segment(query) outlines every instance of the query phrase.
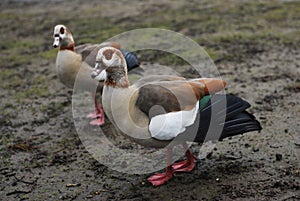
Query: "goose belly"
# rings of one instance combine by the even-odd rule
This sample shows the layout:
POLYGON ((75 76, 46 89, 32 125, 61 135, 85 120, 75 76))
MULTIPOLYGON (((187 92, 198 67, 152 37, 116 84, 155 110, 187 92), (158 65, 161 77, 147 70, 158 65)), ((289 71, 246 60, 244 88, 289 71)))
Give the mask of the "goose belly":
POLYGON ((73 87, 75 80, 81 65, 81 57, 75 53, 72 53, 74 52, 67 50, 63 50, 65 51, 59 51, 57 56, 56 63, 56 70, 59 78, 62 83, 71 88, 73 87))

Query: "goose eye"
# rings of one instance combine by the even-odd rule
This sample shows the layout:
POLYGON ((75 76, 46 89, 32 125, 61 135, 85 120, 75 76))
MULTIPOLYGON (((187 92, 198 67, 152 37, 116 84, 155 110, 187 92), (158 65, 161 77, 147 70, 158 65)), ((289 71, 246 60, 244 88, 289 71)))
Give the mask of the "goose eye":
POLYGON ((65 29, 62 27, 61 26, 60 33, 60 34, 64 34, 65 33, 65 29))
POLYGON ((113 52, 113 51, 109 49, 109 50, 104 51, 103 54, 106 60, 110 60, 112 58, 113 52))

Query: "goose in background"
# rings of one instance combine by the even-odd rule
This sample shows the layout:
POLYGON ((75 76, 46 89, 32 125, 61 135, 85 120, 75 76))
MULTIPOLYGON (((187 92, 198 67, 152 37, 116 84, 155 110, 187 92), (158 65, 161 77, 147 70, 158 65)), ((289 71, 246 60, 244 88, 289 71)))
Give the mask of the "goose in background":
MULTIPOLYGON (((91 72, 95 63, 96 54, 100 48, 110 46, 115 48, 120 49, 120 45, 114 42, 108 42, 100 44, 86 44, 80 45, 75 47, 75 43, 71 31, 64 25, 55 25, 53 38, 54 36, 53 48, 59 48, 57 55, 56 62, 56 70, 59 78, 61 82, 69 88, 73 88, 76 77, 78 78, 81 84, 82 89, 86 91, 90 91, 90 86, 94 86, 95 82, 90 76, 91 72), (77 76, 80 70, 81 75, 77 76)), ((104 114, 103 110, 102 105, 98 103, 95 92, 91 91, 93 93, 95 109, 93 113, 87 115, 88 118, 94 118, 89 124, 96 125, 102 125, 104 122, 104 114)), ((122 53, 126 59, 127 65, 129 71, 139 66, 139 63, 136 56, 131 52, 121 49, 122 53)), ((101 91, 103 86, 101 83, 98 86, 97 91, 101 91)))

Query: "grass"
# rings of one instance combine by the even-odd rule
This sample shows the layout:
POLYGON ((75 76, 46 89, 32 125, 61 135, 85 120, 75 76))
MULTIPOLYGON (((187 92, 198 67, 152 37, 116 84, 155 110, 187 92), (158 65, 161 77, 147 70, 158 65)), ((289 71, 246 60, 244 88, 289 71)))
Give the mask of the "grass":
MULTIPOLYGON (((229 56, 224 55, 224 51, 219 50, 224 48, 224 44, 237 43, 243 43, 243 41, 250 41, 253 43, 270 46, 275 43, 281 43, 287 45, 296 44, 300 41, 299 32, 300 20, 299 23, 290 23, 291 19, 300 19, 300 9, 300 3, 295 1, 283 3, 271 1, 238 3, 231 4, 224 1, 220 1, 212 6, 204 9, 200 6, 195 5, 194 8, 174 9, 165 6, 159 7, 152 12, 143 12, 136 16, 132 15, 125 18, 113 19, 106 17, 97 17, 98 10, 96 7, 86 10, 87 15, 81 16, 75 21, 71 21, 67 20, 69 26, 73 32, 77 44, 88 43, 99 43, 128 30, 151 27, 160 28, 164 28, 186 33, 206 48, 210 56, 215 60, 221 57, 229 58, 229 56)), ((157 61, 165 64, 174 65, 183 65, 175 55, 164 55, 157 61)), ((39 55, 47 59, 55 58, 56 51, 52 50, 46 50, 39 55)), ((143 58, 150 62, 153 52, 144 52, 143 55, 149 54, 143 58)), ((153 56, 158 58, 158 55, 153 56)))
MULTIPOLYGON (((237 2, 233 4, 222 1, 212 4, 207 1, 207 8, 197 4, 183 8, 170 7, 157 5, 155 9, 150 12, 145 8, 145 12, 116 18, 100 17, 97 7, 87 7, 84 15, 77 15, 76 20, 72 20, 73 16, 63 17, 61 22, 67 25, 73 33, 76 44, 89 43, 100 43, 118 34, 132 29, 152 27, 169 29, 183 33, 198 42, 213 60, 223 60, 232 61, 241 60, 245 54, 249 54, 246 46, 241 44, 250 43, 263 48, 271 47, 275 44, 294 45, 300 43, 300 2, 294 1, 283 3, 271 1, 257 2, 237 2)), ((32 65, 39 65, 37 61, 42 59, 54 61, 58 50, 51 47, 53 21, 46 18, 43 22, 37 23, 31 34, 27 35, 33 27, 30 23, 32 19, 38 20, 39 13, 26 13, 20 18, 12 9, 0 13, 0 19, 4 20, 7 25, 11 23, 15 27, 13 19, 17 19, 16 23, 22 24, 21 29, 13 33, 13 37, 9 37, 0 41, 2 58, 0 62, 1 68, 0 80, 4 89, 13 89, 21 85, 24 90, 8 93, 18 102, 22 102, 25 98, 46 97, 50 95, 48 87, 44 84, 47 80, 47 76, 34 76, 29 80, 22 77, 22 72, 16 71, 16 67, 32 65)), ((169 53, 151 50, 145 50, 136 52, 141 61, 159 62, 163 65, 181 66, 187 64, 184 60, 177 56, 169 53)), ((150 39, 145 36, 144 40, 150 39)), ((6 34, 11 34, 8 30, 6 34)))
POLYGON ((40 56, 45 59, 49 60, 54 59, 56 58, 57 52, 59 50, 55 49, 49 49, 51 50, 44 51, 39 54, 39 56, 40 56))
POLYGON ((50 95, 48 91, 44 88, 36 87, 34 86, 24 91, 19 91, 14 94, 14 98, 18 101, 19 101, 23 99, 27 99, 26 98, 32 99, 40 97, 48 97, 50 95))
POLYGON ((14 55, 9 55, 3 58, 3 60, 1 62, 2 67, 6 68, 15 67, 19 66, 24 65, 30 64, 32 61, 32 57, 29 55, 24 55, 12 54, 14 55))
POLYGON ((24 49, 36 47, 36 46, 40 45, 40 41, 25 39, 26 40, 16 41, 12 41, 5 43, 6 47, 7 48, 11 49, 20 48, 24 48, 24 49))
MULTIPOLYGON (((269 47, 275 44, 294 45, 299 43, 300 39, 300 2, 296 1, 292 1, 283 3, 275 1, 251 2, 242 2, 228 3, 225 1, 219 1, 214 4, 208 2, 201 4, 196 4, 182 8, 171 7, 157 5, 155 9, 149 13, 145 7, 143 12, 123 17, 122 16, 114 18, 100 16, 101 12, 95 7, 88 7, 84 10, 85 15, 77 15, 76 20, 72 20, 73 16, 69 16, 62 19, 60 23, 64 23, 72 30, 76 44, 89 43, 99 43, 128 30, 151 27, 169 29, 180 32, 190 37, 203 46, 213 60, 223 59, 228 60, 241 59, 245 51, 238 48, 248 48, 244 46, 235 46, 236 49, 228 51, 232 44, 242 44, 250 42, 265 48, 269 47), (207 9, 204 5, 208 4, 207 9)), ((46 81, 45 77, 34 81, 23 80, 13 68, 34 63, 39 59, 54 60, 57 53, 56 49, 51 48, 53 22, 47 18, 42 22, 36 24, 31 34, 25 35, 33 25, 24 26, 29 24, 31 19, 37 20, 38 13, 25 13, 21 18, 12 10, 8 10, 0 13, 0 19, 5 20, 5 23, 13 23, 12 19, 17 19, 18 23, 22 23, 21 30, 16 31, 17 37, 9 38, 0 42, 0 53, 3 57, 0 62, 3 68, 0 75, 0 81, 4 84, 4 88, 12 88, 19 85, 26 85, 31 84, 23 91, 17 92, 14 96, 17 100, 34 96, 47 96, 48 92, 47 88, 36 87, 46 81), (43 30, 43 34, 39 33, 43 30)), ((155 61, 165 65, 185 65, 186 63, 178 56, 158 51, 140 51, 138 53, 142 61, 155 61)))

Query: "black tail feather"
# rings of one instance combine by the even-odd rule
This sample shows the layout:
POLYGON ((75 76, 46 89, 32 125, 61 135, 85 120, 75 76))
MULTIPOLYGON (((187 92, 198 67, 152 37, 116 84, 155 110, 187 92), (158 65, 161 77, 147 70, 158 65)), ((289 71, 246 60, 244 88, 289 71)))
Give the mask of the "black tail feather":
POLYGON ((226 121, 224 125, 223 131, 220 137, 220 139, 221 139, 239 134, 257 130, 261 130, 261 128, 260 123, 256 120, 254 116, 245 111, 242 113, 237 115, 231 119, 227 120, 226 121))
POLYGON ((209 140, 221 140, 228 137, 252 131, 259 131, 262 129, 260 124, 253 115, 247 112, 246 109, 250 107, 250 104, 244 100, 236 96, 230 95, 214 94, 211 99, 205 107, 200 110, 199 125, 197 135, 193 141, 198 142, 203 142, 209 140), (212 111, 215 112, 216 115, 212 115, 212 111))
POLYGON ((132 52, 122 49, 120 50, 124 57, 126 61, 128 71, 130 71, 130 70, 139 66, 139 62, 135 54, 132 52))

